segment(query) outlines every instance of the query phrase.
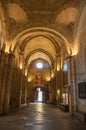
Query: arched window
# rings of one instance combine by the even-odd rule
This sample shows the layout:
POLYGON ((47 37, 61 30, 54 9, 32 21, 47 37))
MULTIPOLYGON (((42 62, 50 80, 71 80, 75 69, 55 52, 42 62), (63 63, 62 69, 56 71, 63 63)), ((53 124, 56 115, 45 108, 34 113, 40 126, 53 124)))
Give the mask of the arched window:
POLYGON ((66 61, 64 61, 63 67, 63 71, 67 71, 68 70, 68 66, 66 61))
POLYGON ((67 85, 68 83, 68 65, 66 61, 64 61, 63 66, 63 85, 67 85))

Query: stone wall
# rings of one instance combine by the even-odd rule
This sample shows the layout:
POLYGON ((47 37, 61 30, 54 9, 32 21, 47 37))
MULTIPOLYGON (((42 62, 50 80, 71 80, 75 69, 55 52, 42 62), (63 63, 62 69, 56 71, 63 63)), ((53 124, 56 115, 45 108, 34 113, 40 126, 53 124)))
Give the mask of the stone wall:
POLYGON ((85 14, 86 10, 86 4, 84 4, 84 6, 82 10, 82 12, 79 19, 77 30, 77 34, 76 38, 78 43, 78 53, 76 57, 76 65, 75 63, 76 69, 76 76, 75 74, 76 82, 75 90, 76 92, 76 100, 77 110, 82 112, 86 113, 86 99, 81 99, 79 96, 79 91, 78 87, 79 83, 81 83, 86 82, 86 12, 85 14))

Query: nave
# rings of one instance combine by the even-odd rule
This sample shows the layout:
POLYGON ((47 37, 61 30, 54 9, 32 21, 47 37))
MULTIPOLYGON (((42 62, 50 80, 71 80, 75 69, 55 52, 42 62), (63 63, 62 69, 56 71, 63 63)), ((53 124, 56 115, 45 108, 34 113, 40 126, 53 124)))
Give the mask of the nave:
POLYGON ((56 105, 47 104, 43 103, 39 103, 35 102, 36 103, 30 103, 29 106, 22 106, 21 109, 14 109, 10 110, 8 115, 6 116, 4 116, 0 117, 0 130, 83 130, 81 129, 86 130, 86 123, 83 123, 75 118, 76 117, 71 117, 68 112, 62 112, 59 108, 58 109, 56 105))

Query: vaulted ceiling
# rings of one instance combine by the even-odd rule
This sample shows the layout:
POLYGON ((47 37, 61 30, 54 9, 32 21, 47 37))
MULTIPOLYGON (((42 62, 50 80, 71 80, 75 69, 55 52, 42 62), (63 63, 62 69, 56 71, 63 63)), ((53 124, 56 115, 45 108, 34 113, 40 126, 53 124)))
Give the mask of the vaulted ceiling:
MULTIPOLYGON (((3 44, 6 44, 5 49, 14 53, 15 53, 17 59, 19 56, 18 54, 22 53, 23 55, 24 60, 27 65, 30 69, 30 66, 34 69, 33 74, 35 73, 35 76, 37 72, 34 66, 35 62, 40 61, 44 63, 48 63, 49 65, 48 67, 52 68, 52 67, 56 61, 56 56, 62 53, 63 54, 70 54, 72 50, 72 46, 74 43, 77 30, 77 27, 80 15, 82 11, 84 4, 86 0, 35 0, 0 0, 0 11, 2 26, 3 44)), ((47 69, 48 70, 50 68, 45 68, 45 70, 47 69)), ((45 73, 44 69, 42 73, 45 73)))

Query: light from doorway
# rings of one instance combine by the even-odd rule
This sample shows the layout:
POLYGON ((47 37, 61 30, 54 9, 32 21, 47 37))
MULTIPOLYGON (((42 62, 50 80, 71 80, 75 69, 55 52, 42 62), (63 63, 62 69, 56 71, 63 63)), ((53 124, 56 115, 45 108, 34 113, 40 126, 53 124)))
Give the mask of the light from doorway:
POLYGON ((42 102, 42 91, 38 91, 38 101, 42 102))

